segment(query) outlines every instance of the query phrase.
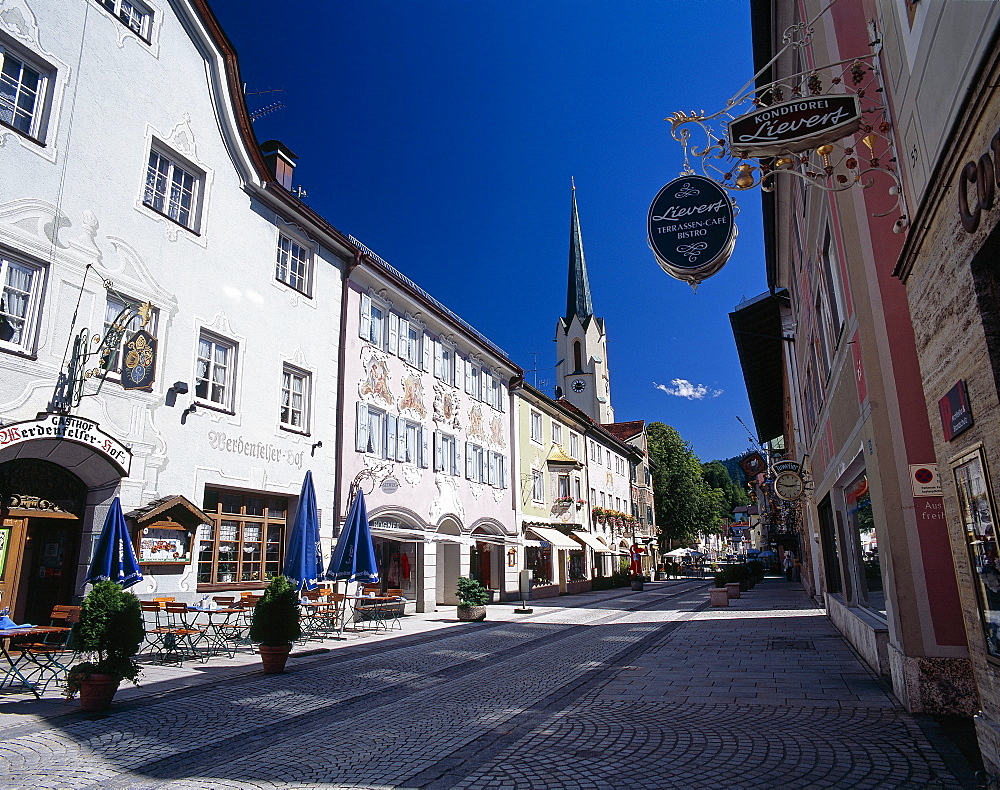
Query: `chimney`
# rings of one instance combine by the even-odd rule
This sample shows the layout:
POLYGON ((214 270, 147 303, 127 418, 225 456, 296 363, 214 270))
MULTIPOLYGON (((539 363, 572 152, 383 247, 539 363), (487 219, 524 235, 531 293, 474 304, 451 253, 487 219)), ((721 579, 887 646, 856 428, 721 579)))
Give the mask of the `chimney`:
POLYGON ((279 141, 275 140, 268 140, 261 145, 261 150, 272 174, 281 186, 291 192, 293 175, 295 167, 295 162, 298 158, 292 151, 279 141))

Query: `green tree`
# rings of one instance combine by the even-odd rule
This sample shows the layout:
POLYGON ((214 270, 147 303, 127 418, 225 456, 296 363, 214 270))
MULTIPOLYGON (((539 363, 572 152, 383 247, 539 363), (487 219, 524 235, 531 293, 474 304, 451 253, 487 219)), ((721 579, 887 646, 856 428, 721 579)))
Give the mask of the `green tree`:
POLYGON ((748 504, 748 497, 746 492, 733 478, 725 463, 717 460, 703 464, 703 477, 708 485, 722 493, 722 499, 720 515, 724 518, 731 518, 735 507, 748 504))
POLYGON ((724 505, 724 495, 720 490, 713 488, 705 481, 701 463, 690 445, 674 428, 659 422, 649 424, 647 433, 650 459, 653 471, 654 504, 657 522, 661 531, 661 543, 665 547, 666 541, 687 542, 696 539, 698 535, 715 530, 719 527, 724 505))

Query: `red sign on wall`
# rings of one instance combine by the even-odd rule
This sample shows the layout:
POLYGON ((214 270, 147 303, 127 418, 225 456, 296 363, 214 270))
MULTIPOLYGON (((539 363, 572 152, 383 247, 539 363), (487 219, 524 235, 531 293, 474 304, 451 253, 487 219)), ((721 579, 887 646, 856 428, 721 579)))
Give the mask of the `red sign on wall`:
POLYGON ((973 425, 973 419, 969 403, 965 380, 960 380, 944 397, 939 400, 939 408, 945 441, 950 441, 973 425))

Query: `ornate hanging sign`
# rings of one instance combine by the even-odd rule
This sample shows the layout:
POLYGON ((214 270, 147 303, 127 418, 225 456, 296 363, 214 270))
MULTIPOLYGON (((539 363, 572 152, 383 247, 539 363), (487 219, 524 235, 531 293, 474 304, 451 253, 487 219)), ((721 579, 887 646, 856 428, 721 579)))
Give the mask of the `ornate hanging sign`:
POLYGON ((734 222, 736 211, 733 203, 726 191, 711 179, 693 174, 686 174, 670 182, 661 189, 652 202, 648 214, 648 242, 661 268, 674 278, 690 283, 694 289, 703 280, 718 272, 729 258, 734 248, 737 232, 734 222))
POLYGON ((838 141, 857 131, 862 119, 860 103, 855 95, 825 95, 776 103, 737 118, 728 124, 728 137, 730 150, 737 152, 744 158, 758 158, 805 151, 824 144, 838 141))
POLYGON ((134 333, 125 345, 125 350, 121 373, 121 383, 124 389, 144 389, 151 386, 155 378, 156 357, 158 340, 143 328, 134 333))

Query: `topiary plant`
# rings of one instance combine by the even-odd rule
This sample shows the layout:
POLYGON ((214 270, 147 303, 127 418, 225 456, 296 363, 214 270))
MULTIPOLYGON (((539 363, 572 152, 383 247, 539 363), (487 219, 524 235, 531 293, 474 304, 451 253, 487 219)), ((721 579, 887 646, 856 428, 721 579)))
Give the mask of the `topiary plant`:
POLYGON ((136 683, 142 668, 132 659, 138 652, 145 635, 140 602, 135 595, 122 589, 118 584, 110 581, 102 581, 95 584, 82 603, 79 621, 74 625, 71 639, 77 648, 97 653, 97 662, 79 662, 67 672, 66 696, 72 697, 79 691, 84 681, 92 674, 101 674, 136 683))
POLYGON ((271 647, 287 646, 301 637, 300 616, 296 589, 285 576, 279 575, 272 578, 254 609, 249 634, 250 640, 271 647))
POLYGON ((478 581, 467 577, 460 577, 457 582, 457 588, 456 592, 459 600, 459 607, 468 607, 485 606, 489 601, 489 594, 485 587, 478 581))

